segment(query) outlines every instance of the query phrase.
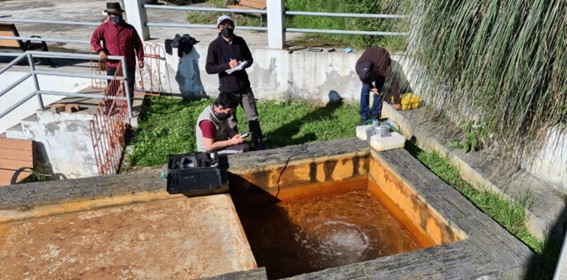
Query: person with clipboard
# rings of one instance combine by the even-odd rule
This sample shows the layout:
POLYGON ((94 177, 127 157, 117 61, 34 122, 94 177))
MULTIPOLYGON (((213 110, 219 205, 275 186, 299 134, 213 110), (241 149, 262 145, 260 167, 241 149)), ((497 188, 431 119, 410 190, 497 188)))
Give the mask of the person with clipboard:
MULTIPOLYGON (((217 74, 219 78, 219 88, 220 94, 231 94, 236 96, 246 115, 248 122, 249 128, 255 148, 259 150, 267 149, 262 140, 262 131, 260 126, 259 117, 254 96, 246 70, 249 67, 253 64, 253 58, 245 40, 241 37, 234 34, 235 22, 227 15, 222 15, 217 20, 218 37, 209 44, 205 69, 208 74, 217 74)), ((236 112, 228 119, 231 128, 238 132, 236 112)))

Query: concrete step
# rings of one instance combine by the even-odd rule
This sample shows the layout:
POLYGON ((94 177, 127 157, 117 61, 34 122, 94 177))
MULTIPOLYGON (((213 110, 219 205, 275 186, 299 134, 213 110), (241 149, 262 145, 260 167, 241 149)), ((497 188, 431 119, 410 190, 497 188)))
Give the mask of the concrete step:
MULTIPOLYGON (((79 111, 75 113, 86 114, 95 114, 98 107, 100 103, 101 99, 96 98, 76 97, 66 97, 46 107, 47 110, 51 110, 55 105, 61 104, 65 105, 70 104, 75 104, 79 106, 79 111)), ((90 87, 80 90, 78 93, 90 94, 103 95, 103 89, 90 87)))
POLYGON ((18 124, 17 124, 6 130, 6 134, 7 138, 15 139, 32 140, 30 135, 28 131, 31 129, 35 129, 39 127, 38 118, 36 114, 34 114, 25 118, 18 124))
POLYGON ((6 130, 4 134, 7 137, 5 138, 18 139, 26 139, 22 128, 21 123, 18 124, 13 126, 6 130))
POLYGON ((40 127, 39 118, 36 111, 36 114, 30 116, 26 118, 21 121, 21 125, 24 135, 27 139, 33 140, 30 131, 34 131, 39 129, 40 127))
POLYGON ((22 122, 38 122, 38 118, 36 114, 32 114, 34 115, 31 115, 23 119, 22 118, 22 122))

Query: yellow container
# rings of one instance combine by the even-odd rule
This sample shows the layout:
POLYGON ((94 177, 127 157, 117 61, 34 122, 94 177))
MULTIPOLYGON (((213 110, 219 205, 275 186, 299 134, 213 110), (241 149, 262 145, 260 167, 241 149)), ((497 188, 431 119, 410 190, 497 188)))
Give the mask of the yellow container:
POLYGON ((422 106, 423 104, 423 99, 416 95, 412 93, 406 93, 401 95, 401 99, 400 102, 402 110, 408 110, 417 108, 422 106))

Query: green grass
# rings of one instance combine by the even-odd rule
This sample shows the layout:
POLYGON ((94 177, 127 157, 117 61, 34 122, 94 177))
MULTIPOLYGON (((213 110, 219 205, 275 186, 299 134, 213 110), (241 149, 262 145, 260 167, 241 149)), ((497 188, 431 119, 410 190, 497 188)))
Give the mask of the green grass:
MULTIPOLYGON (((192 11, 188 11, 187 16, 188 22, 192 24, 215 24, 218 17, 228 13, 216 12, 208 12, 192 11)), ((246 15, 234 14, 230 16, 235 20, 236 26, 235 32, 238 32, 238 26, 249 26, 256 27, 265 26, 265 21, 262 21, 258 16, 246 15)))
POLYGON ((455 166, 451 164, 449 159, 441 156, 437 153, 429 151, 424 151, 419 148, 413 142, 406 142, 406 149, 424 165, 448 184, 452 186, 467 198, 478 208, 505 228, 512 234, 523 242, 536 253, 541 256, 541 271, 536 272, 537 275, 532 276, 538 279, 551 279, 560 254, 561 244, 556 237, 544 241, 540 240, 530 233, 527 227, 527 219, 524 209, 528 209, 531 202, 529 194, 525 194, 518 198, 516 202, 512 202, 494 193, 471 185, 462 179, 459 171, 455 166))
POLYGON ((146 98, 140 119, 140 123, 136 133, 136 137, 134 141, 134 150, 127 160, 129 161, 128 165, 132 167, 139 166, 158 166, 165 163, 168 154, 177 154, 195 150, 194 135, 194 121, 200 112, 209 102, 205 101, 185 101, 181 99, 149 97, 151 98, 146 98))
MULTIPOLYGON (((352 137, 356 136, 353 127, 358 123, 358 105, 350 104, 345 104, 338 106, 319 106, 303 102, 283 102, 267 101, 257 103, 265 144, 269 147, 273 148, 305 143, 331 140, 352 137)), ((160 166, 165 163, 169 154, 187 153, 196 150, 195 137, 195 122, 199 114, 207 105, 212 104, 212 100, 188 101, 182 99, 150 97, 146 99, 136 137, 133 143, 134 147, 132 154, 127 158, 128 164, 131 168, 143 166, 160 166)), ((239 107, 237 114, 240 131, 248 131, 246 119, 243 110, 239 107)))
MULTIPOLYGON (((188 22, 192 24, 216 24, 216 19, 220 16, 228 13, 224 12, 210 12, 188 11, 187 16, 188 22)), ((230 15, 236 23, 236 33, 238 30, 238 26, 247 26, 258 27, 266 25, 265 20, 261 20, 261 18, 254 15, 233 13, 230 15)), ((218 8, 225 8, 225 4, 226 0, 213 0, 211 1, 200 1, 203 2, 209 2, 213 7, 218 8)))
POLYGON ((543 250, 543 243, 537 240, 534 236, 529 233, 525 223, 526 219, 524 208, 528 208, 530 201, 527 195, 523 196, 515 203, 511 203, 506 199, 489 191, 473 187, 461 178, 459 170, 451 164, 449 160, 440 156, 439 154, 432 152, 422 151, 417 154, 416 158, 426 166, 434 173, 447 183, 452 186, 471 201, 482 211, 491 217, 513 234, 523 241, 538 254, 541 254, 543 250))

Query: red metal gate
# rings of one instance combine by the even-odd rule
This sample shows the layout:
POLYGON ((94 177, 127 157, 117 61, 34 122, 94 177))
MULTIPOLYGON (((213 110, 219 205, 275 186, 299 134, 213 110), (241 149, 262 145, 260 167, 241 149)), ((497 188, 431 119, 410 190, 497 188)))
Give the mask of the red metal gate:
MULTIPOLYGON (((115 79, 110 81, 103 79, 93 78, 91 81, 91 87, 103 89, 104 97, 99 104, 90 126, 90 132, 94 151, 94 155, 98 170, 100 176, 118 173, 124 152, 125 142, 125 133, 130 123, 127 104, 127 100, 118 100, 117 97, 125 97, 125 82, 121 65, 119 65, 114 76, 115 79)), ((165 50, 160 46, 156 44, 144 44, 144 68, 139 68, 134 94, 160 96, 163 89, 162 84, 162 80, 169 80, 169 75, 165 61, 165 50)), ((95 60, 91 60, 91 68, 93 74, 102 75, 106 75, 106 69, 105 64, 95 60)))
MULTIPOLYGON (((136 77, 134 94, 139 95, 145 95, 160 96, 163 91, 163 82, 164 80, 169 82, 169 72, 165 60, 165 51, 161 45, 149 43, 144 43, 144 68, 138 68, 136 77)), ((102 75, 106 75, 106 65, 97 60, 91 60, 91 74, 102 75)), ((106 87, 107 81, 106 79, 93 78, 90 85, 94 88, 98 88, 102 89, 106 87)), ((93 53, 91 49, 91 54, 93 53)))
POLYGON ((165 51, 162 46, 156 44, 146 43, 144 45, 144 68, 138 68, 138 75, 139 79, 137 82, 137 88, 133 93, 140 95, 160 96, 163 91, 163 80, 169 81, 169 75, 165 61, 165 51))
POLYGON ((118 66, 113 80, 108 82, 108 86, 104 91, 104 97, 100 102, 91 122, 90 127, 90 131, 93 147, 95 160, 98 168, 99 175, 105 175, 116 174, 119 170, 125 146, 125 134, 127 127, 131 124, 128 115, 127 101, 116 99, 126 97, 125 90, 125 81, 122 72, 122 67, 118 66))

